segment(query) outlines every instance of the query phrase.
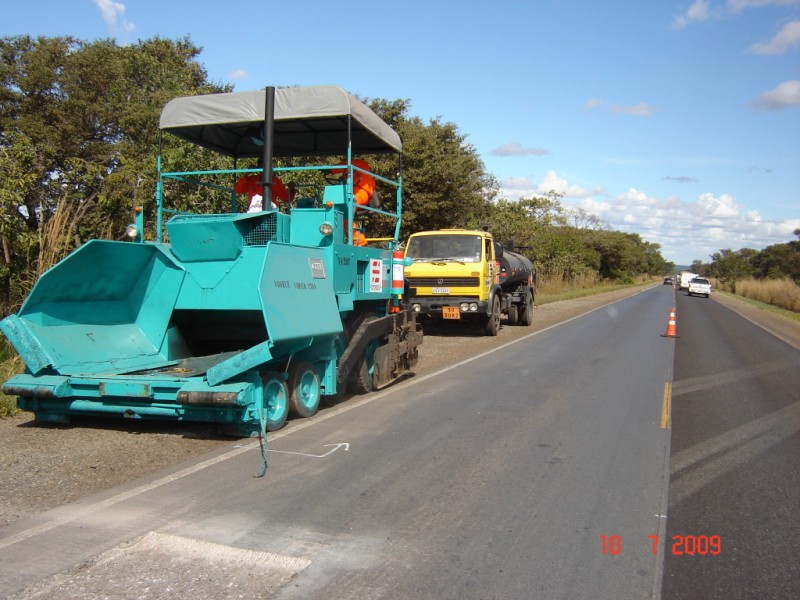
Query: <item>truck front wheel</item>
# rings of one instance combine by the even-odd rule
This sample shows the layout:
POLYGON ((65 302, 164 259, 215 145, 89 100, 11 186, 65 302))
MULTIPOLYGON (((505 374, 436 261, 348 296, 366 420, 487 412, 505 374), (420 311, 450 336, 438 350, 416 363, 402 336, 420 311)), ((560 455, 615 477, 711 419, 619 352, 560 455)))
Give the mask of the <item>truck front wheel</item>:
POLYGON ((491 310, 484 324, 484 331, 486 335, 497 336, 500 328, 500 301, 496 294, 492 299, 491 310))

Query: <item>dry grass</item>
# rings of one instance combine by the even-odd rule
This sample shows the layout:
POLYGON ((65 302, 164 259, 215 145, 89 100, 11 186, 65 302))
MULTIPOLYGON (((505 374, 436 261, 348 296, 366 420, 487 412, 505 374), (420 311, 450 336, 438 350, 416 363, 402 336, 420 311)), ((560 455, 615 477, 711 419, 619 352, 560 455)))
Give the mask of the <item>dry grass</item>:
POLYGON ((603 285, 602 281, 594 270, 584 273, 570 276, 566 276, 562 273, 541 273, 537 274, 536 285, 536 291, 537 295, 548 296, 558 296, 583 290, 592 289, 603 285))
POLYGON ((652 282, 656 280, 650 277, 638 277, 634 283, 621 283, 605 280, 593 276, 575 278, 569 281, 558 281, 552 282, 537 280, 535 303, 539 305, 559 301, 573 299, 640 285, 652 282))
POLYGON ((800 287, 789 278, 768 280, 759 280, 750 278, 733 282, 723 283, 715 281, 715 286, 724 291, 732 293, 746 298, 794 312, 800 313, 800 287))
MULTIPOLYGON (((26 280, 22 282, 25 289, 29 292, 41 275, 72 252, 78 244, 77 229, 81 220, 94 203, 88 201, 80 203, 70 202, 65 194, 58 203, 53 214, 41 224, 38 232, 39 242, 39 255, 26 280)), ((0 346, 0 383, 7 381, 12 376, 22 372, 24 368, 23 362, 5 339, 0 346)), ((0 393, 0 419, 18 413, 15 398, 0 393)))
MULTIPOLYGON (((0 363, 0 382, 4 382, 16 374, 21 373, 24 369, 23 362, 19 356, 13 353, 9 345, 9 352, 2 355, 6 356, 13 354, 10 358, 7 358, 0 363)), ((4 418, 15 414, 19 411, 16 406, 16 401, 15 397, 0 394, 0 418, 4 418)), ((8 343, 3 341, 4 346, 8 343)))

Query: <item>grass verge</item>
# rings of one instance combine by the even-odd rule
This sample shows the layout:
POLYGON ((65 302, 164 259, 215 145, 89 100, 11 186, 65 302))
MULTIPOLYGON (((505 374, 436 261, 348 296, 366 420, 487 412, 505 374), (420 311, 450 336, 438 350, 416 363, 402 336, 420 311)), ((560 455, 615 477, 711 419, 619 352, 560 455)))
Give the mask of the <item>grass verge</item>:
POLYGON ((535 302, 538 305, 546 304, 559 301, 570 300, 623 289, 627 288, 642 287, 653 284, 652 281, 643 282, 628 284, 620 284, 596 286, 590 288, 565 290, 557 293, 544 293, 536 295, 535 302))
POLYGON ((789 319, 796 322, 800 323, 800 313, 789 310, 770 304, 765 303, 760 301, 737 294, 718 290, 716 293, 722 294, 727 297, 733 298, 752 306, 760 309, 789 319))

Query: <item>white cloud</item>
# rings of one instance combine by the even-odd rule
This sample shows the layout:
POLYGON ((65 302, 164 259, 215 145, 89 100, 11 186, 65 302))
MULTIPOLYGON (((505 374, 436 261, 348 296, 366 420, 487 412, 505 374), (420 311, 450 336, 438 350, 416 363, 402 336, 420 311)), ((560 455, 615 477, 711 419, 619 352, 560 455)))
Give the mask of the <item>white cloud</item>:
POLYGON ((710 18, 712 14, 708 0, 697 0, 687 9, 686 13, 676 17, 673 21, 673 27, 677 29, 682 29, 693 23, 705 21, 710 18))
POLYGON ((719 18, 725 15, 737 15, 750 8, 762 8, 772 6, 800 6, 800 0, 727 0, 726 8, 713 8, 708 0, 695 0, 684 13, 674 18, 672 24, 673 29, 682 29, 690 25, 706 21, 712 18, 719 18))
POLYGON ((561 195, 566 199, 587 199, 597 195, 605 195, 605 191, 600 185, 590 190, 577 185, 572 184, 552 170, 548 170, 541 183, 536 183, 531 178, 515 177, 507 178, 502 180, 500 197, 514 201, 524 198, 530 198, 534 196, 541 196, 553 192, 561 195))
MULTIPOLYGON (((615 113, 622 114, 628 114, 638 116, 650 116, 655 110, 653 106, 647 103, 642 102, 634 105, 614 104, 607 108, 615 113)), ((592 98, 584 103, 583 110, 588 111, 606 105, 605 101, 596 98, 592 98)))
POLYGON ((754 53, 765 55, 783 55, 790 47, 800 45, 800 20, 796 20, 785 24, 773 38, 767 43, 752 45, 749 50, 754 53))
POLYGON ((635 105, 614 105, 612 109, 615 113, 639 116, 650 116, 654 111, 652 105, 645 103, 640 103, 635 105))
POLYGON ((125 4, 111 0, 93 0, 95 4, 100 10, 102 18, 106 24, 109 32, 114 35, 121 33, 129 33, 135 29, 135 25, 124 19, 124 14, 126 10, 125 4))
POLYGON ((520 177, 505 178, 501 183, 501 192, 500 196, 509 200, 517 201, 523 198, 530 198, 539 194, 538 187, 530 178, 520 177))
POLYGON ((671 175, 663 177, 664 180, 677 182, 678 183, 697 183, 698 179, 693 176, 682 175, 674 176, 671 175))
POLYGON ((515 142, 509 142, 491 151, 490 154, 494 156, 528 156, 533 155, 538 156, 551 154, 547 150, 540 148, 526 148, 515 142))
POLYGON ((580 199, 593 197, 595 195, 604 194, 604 190, 600 187, 590 190, 574 184, 569 184, 567 180, 559 175, 553 170, 548 170, 541 184, 536 185, 536 190, 538 194, 545 194, 553 191, 569 199, 580 199))
POLYGON ((800 106, 800 80, 790 80, 782 83, 772 90, 763 93, 750 104, 753 109, 764 111, 773 111, 782 109, 793 106, 800 106))
POLYGON ((249 78, 249 73, 244 69, 234 69, 228 73, 228 79, 236 81, 237 80, 243 80, 249 78))
POLYGON ((729 218, 736 217, 740 211, 733 197, 725 194, 717 198, 710 193, 705 193, 700 195, 697 202, 697 206, 700 207, 700 213, 704 216, 718 218, 729 218))
POLYGON ((737 14, 748 8, 761 8, 769 6, 800 6, 800 0, 728 0, 727 5, 730 12, 737 14))
POLYGON ((762 249, 769 245, 795 240, 793 231, 800 226, 800 218, 773 220, 764 219, 757 210, 746 209, 733 195, 704 193, 689 202, 673 196, 662 200, 634 187, 615 197, 609 197, 600 185, 591 190, 570 182, 550 169, 538 183, 528 178, 510 178, 503 181, 503 196, 510 199, 527 198, 553 191, 563 194, 562 203, 566 208, 580 209, 606 223, 614 230, 638 234, 646 241, 660 244, 663 257, 678 264, 689 264, 695 259, 708 262, 713 254, 724 248, 739 249, 744 247, 762 249))
POLYGON ((726 194, 718 195, 703 193, 693 201, 686 202, 675 198, 660 200, 633 188, 603 205, 601 213, 593 213, 591 205, 581 202, 580 206, 610 224, 613 229, 640 234, 644 240, 660 244, 662 252, 666 259, 681 264, 687 264, 696 259, 707 261, 712 254, 723 248, 739 249, 745 247, 760 249, 772 244, 789 242, 794 239, 793 232, 800 223, 800 218, 777 221, 765 221, 757 211, 743 209, 733 196, 726 194))

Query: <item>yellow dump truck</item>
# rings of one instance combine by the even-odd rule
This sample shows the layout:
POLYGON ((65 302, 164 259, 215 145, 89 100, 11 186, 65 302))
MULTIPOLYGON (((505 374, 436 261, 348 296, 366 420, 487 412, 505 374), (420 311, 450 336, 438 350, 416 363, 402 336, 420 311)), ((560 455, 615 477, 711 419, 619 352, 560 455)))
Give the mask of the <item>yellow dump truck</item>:
POLYGON ((405 250, 406 263, 404 304, 415 311, 422 322, 438 319, 479 324, 487 335, 497 336, 501 319, 504 315, 509 324, 528 326, 533 323, 534 292, 533 265, 527 257, 503 247, 488 231, 457 229, 416 232, 409 237, 405 250))

